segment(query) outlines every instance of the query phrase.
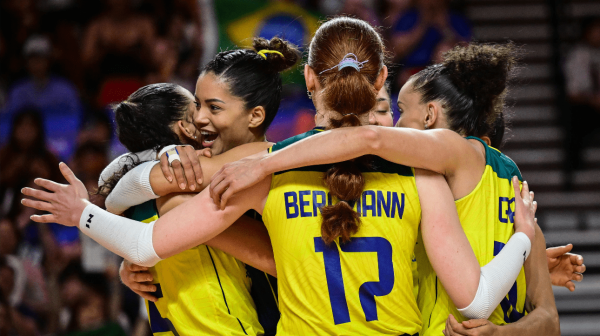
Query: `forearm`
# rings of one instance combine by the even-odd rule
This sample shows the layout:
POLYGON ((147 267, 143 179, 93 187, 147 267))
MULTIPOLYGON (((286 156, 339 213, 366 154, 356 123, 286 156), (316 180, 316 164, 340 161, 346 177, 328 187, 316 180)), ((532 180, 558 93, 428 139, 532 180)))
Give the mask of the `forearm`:
POLYGON ((261 161, 261 170, 264 176, 280 171, 311 165, 329 164, 353 159, 368 154, 376 155, 392 162, 413 167, 426 169, 445 175, 447 171, 452 169, 452 163, 461 159, 466 141, 456 133, 448 130, 436 130, 422 131, 404 128, 398 128, 374 126, 364 126, 338 129, 322 132, 267 155, 261 161), (319 148, 324 150, 314 150, 319 148))
POLYGON ((560 336, 560 329, 558 323, 558 314, 542 308, 536 308, 534 311, 523 317, 519 321, 500 326, 497 329, 497 336, 520 336, 543 335, 551 336, 553 335, 560 336))
POLYGON ((151 149, 136 153, 127 153, 120 156, 115 159, 104 169, 100 175, 98 185, 100 187, 111 177, 116 173, 122 170, 125 165, 132 165, 138 162, 148 161, 157 159, 156 155, 156 151, 151 149))
POLYGON ((423 241, 432 266, 451 299, 463 315, 469 318, 488 318, 495 308, 507 294, 519 274, 525 258, 531 247, 529 238, 523 232, 513 235, 501 252, 490 262, 485 267, 480 267, 469 242, 461 226, 450 189, 442 176, 436 173, 415 169, 417 186, 422 212, 422 219, 421 226, 423 241))
POLYGON ((262 175, 266 176, 276 172, 305 166, 314 165, 327 164, 346 161, 368 154, 374 154, 377 144, 378 133, 367 127, 350 127, 322 132, 304 139, 280 150, 275 151, 263 157, 261 161, 261 167, 262 175), (327 150, 315 150, 315 148, 323 148, 327 150))
POLYGON ((79 227, 82 232, 110 251, 136 264, 149 267, 154 265, 162 259, 156 254, 153 245, 153 229, 155 222, 147 224, 109 213, 92 204, 88 204, 84 209, 79 220, 79 227))
POLYGON ((226 208, 222 210, 213 202, 207 189, 178 207, 178 211, 170 211, 157 220, 154 228, 152 241, 156 252, 161 258, 166 258, 193 247, 211 240, 230 226, 250 209, 254 209, 261 212, 270 188, 270 178, 262 181, 253 188, 245 190, 234 196, 226 208))
POLYGON ((203 182, 199 189, 193 190, 188 189, 190 184, 186 185, 185 189, 181 189, 177 184, 169 182, 164 175, 159 165, 153 167, 150 173, 150 183, 154 191, 157 195, 162 196, 172 193, 181 192, 198 193, 209 185, 212 177, 218 171, 227 163, 239 160, 246 157, 262 152, 269 148, 273 144, 266 142, 256 142, 242 145, 234 148, 222 154, 209 158, 199 156, 201 166, 203 175, 203 182))
POLYGON ((468 306, 476 295, 480 277, 480 267, 467 238, 460 224, 456 208, 454 204, 451 192, 443 177, 435 173, 416 169, 416 183, 422 212, 421 229, 425 249, 433 268, 455 305, 460 308, 468 306))
MULTIPOLYGON (((160 164, 155 164, 149 172, 148 178, 152 189, 154 193, 158 196, 163 196, 174 193, 178 193, 182 192, 193 193, 191 192, 197 193, 203 189, 193 191, 189 189, 190 183, 186 184, 185 189, 181 189, 178 183, 174 182, 169 182, 163 173, 161 169, 160 164)), ((169 168, 172 174, 173 174, 173 169, 169 168)))
MULTIPOLYGON (((273 252, 268 232, 262 222, 253 219, 247 216, 241 216, 234 224, 218 235, 205 243, 205 245, 218 249, 232 256, 245 263, 270 274, 276 277, 276 272, 273 252)), ((169 211, 192 199, 194 195, 188 194, 171 194, 157 199, 157 205, 160 216, 164 216, 169 211)))
POLYGON ((214 238, 204 244, 218 249, 226 253, 251 266, 276 277, 276 271, 274 257, 272 248, 268 233, 263 223, 243 215, 238 221, 214 238))
POLYGON ((116 214, 120 214, 132 206, 138 205, 150 200, 160 197, 155 194, 150 184, 149 178, 151 169, 157 166, 158 161, 149 161, 141 164, 134 168, 122 177, 108 196, 105 201, 106 209, 110 212, 116 214))
POLYGON ((516 233, 508 242, 499 254, 481 269, 480 278, 476 296, 468 307, 458 309, 466 318, 487 319, 504 298, 513 285, 519 274, 524 260, 529 253, 531 246, 529 238, 524 233, 516 233))
POLYGON ((532 308, 528 314, 516 322, 505 325, 498 328, 500 335, 514 336, 545 335, 560 335, 560 328, 558 312, 557 312, 546 261, 545 240, 541 229, 536 225, 535 241, 533 245, 531 255, 525 263, 525 271, 527 287, 527 302, 532 308))

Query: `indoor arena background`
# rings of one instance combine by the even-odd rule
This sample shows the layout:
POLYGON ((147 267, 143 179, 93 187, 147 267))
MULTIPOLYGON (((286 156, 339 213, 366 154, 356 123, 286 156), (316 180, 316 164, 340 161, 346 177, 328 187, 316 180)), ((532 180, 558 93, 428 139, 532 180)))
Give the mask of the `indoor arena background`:
MULTIPOLYGON (((320 20, 335 14, 349 14, 381 27, 393 65, 391 77, 393 116, 399 118, 394 99, 407 76, 438 60, 440 53, 458 43, 470 41, 503 42, 510 40, 523 48, 523 58, 509 95, 511 125, 503 151, 518 164, 539 201, 538 218, 549 246, 574 243, 574 252, 584 255, 587 273, 573 294, 564 288, 554 288, 563 335, 600 335, 600 59, 600 0, 473 0, 453 1, 435 0, 307 0, 287 1, 241 0, 0 0, 0 298, 0 336, 8 324, 17 325, 18 335, 42 335, 75 333, 112 323, 114 335, 149 335, 146 318, 138 297, 119 283, 118 266, 120 259, 70 227, 35 224, 28 219, 33 211, 20 205, 20 189, 31 184, 34 177, 44 176, 58 181, 57 162, 67 161, 88 187, 95 187, 100 172, 112 159, 124 151, 114 134, 114 120, 110 104, 124 99, 143 84, 172 81, 193 91, 198 69, 221 49, 249 45, 252 36, 272 37, 278 34, 305 49, 320 20), (419 12, 452 13, 453 23, 442 28, 443 34, 426 38, 408 53, 401 35, 414 29, 412 21, 419 12), (103 44, 98 39, 99 29, 113 37, 103 44), (591 99, 581 100, 580 90, 593 91, 591 99), (32 142, 36 150, 23 150, 32 142)), ((285 73, 284 98, 279 112, 268 133, 269 141, 278 141, 312 128, 314 109, 307 96, 300 66, 285 73)))

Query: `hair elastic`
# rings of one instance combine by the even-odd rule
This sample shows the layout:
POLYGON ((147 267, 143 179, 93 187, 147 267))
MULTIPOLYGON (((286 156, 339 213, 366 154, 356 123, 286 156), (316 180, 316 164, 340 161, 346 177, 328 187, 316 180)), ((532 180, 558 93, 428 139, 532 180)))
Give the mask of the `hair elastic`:
POLYGON ((267 57, 266 54, 270 53, 274 54, 278 54, 279 55, 283 58, 285 58, 283 54, 282 53, 278 51, 272 50, 263 49, 256 53, 258 54, 264 58, 266 61, 267 57))
POLYGON ((361 62, 359 62, 357 57, 354 53, 349 53, 344 56, 344 57, 337 65, 328 69, 324 70, 319 73, 319 75, 325 72, 333 69, 337 67, 339 71, 347 67, 351 67, 355 69, 360 72, 360 70, 368 60, 361 62))

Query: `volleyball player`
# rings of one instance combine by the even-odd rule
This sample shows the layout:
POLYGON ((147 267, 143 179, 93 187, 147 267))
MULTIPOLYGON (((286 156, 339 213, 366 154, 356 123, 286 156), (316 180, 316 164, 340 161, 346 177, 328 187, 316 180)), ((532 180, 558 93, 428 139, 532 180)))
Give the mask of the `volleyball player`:
MULTIPOLYGON (((270 243, 263 224, 243 216, 236 225, 206 244, 192 248, 158 264, 147 272, 138 272, 132 276, 145 282, 131 288, 147 299, 151 329, 155 333, 170 331, 174 334, 218 333, 235 334, 273 334, 279 316, 274 295, 274 279, 251 267, 245 268, 240 260, 274 274, 275 270, 270 243), (266 260, 269 265, 256 265, 255 260, 266 260), (248 237, 252 237, 252 245, 243 243, 248 237), (152 278, 152 284, 147 283, 152 278)), ((158 103, 164 101, 173 104, 180 97, 172 93, 169 97, 163 90, 144 95, 135 93, 125 102, 118 105, 115 110, 120 140, 130 149, 137 152, 148 147, 157 148, 179 143, 176 131, 182 131, 205 147, 212 147, 213 153, 218 154, 242 143, 254 141, 264 141, 264 133, 277 113, 281 92, 280 72, 295 64, 299 57, 296 49, 285 41, 277 38, 270 41, 259 39, 254 40, 254 49, 225 51, 219 54, 204 68, 198 80, 196 97, 189 94, 196 126, 190 122, 187 128, 178 125, 177 107, 158 103)), ((186 195, 173 194, 145 202, 130 209, 119 207, 118 199, 136 200, 156 198, 152 190, 128 190, 121 187, 122 182, 139 179, 135 172, 140 170, 145 171, 153 166, 155 162, 143 162, 128 173, 129 166, 101 183, 103 192, 110 191, 106 203, 109 210, 146 223, 156 219, 174 207, 176 203, 186 199, 186 195)), ((194 180, 187 177, 189 189, 194 190, 194 180)), ((134 269, 146 271, 143 267, 134 269)), ((108 166, 107 171, 115 170, 108 166)))
MULTIPOLYGON (((387 128, 383 127, 351 128, 323 133, 278 152, 261 157, 243 160, 224 168, 224 174, 215 176, 211 186, 217 200, 222 192, 221 205, 229 196, 275 171, 291 169, 308 164, 321 164, 348 160, 367 154, 374 154, 391 161, 427 169, 444 174, 452 191, 463 227, 480 263, 484 265, 498 253, 512 234, 513 197, 510 182, 513 172, 521 176, 514 162, 483 141, 493 129, 496 119, 503 111, 508 76, 515 61, 512 46, 473 45, 458 47, 446 54, 443 63, 429 67, 413 76, 400 91, 398 102, 401 113, 398 125, 405 128, 387 128), (325 150, 314 151, 316 145, 325 150), (406 127, 429 131, 411 130, 406 127)), ((535 253, 519 276, 510 293, 488 319, 498 325, 517 321, 525 315, 526 298, 530 305, 536 308, 522 323, 509 325, 502 330, 512 335, 517 330, 522 333, 535 331, 550 335, 559 332, 558 318, 551 287, 543 237, 538 227, 535 253)), ((458 311, 430 265, 421 243, 416 249, 419 272, 419 304, 424 320, 422 335, 440 335, 444 329, 448 315, 452 314, 460 321, 465 319, 458 311)))
MULTIPOLYGON (((212 203, 206 190, 181 206, 178 211, 167 213, 152 225, 144 225, 110 214, 85 202, 83 187, 63 163, 61 167, 72 187, 61 186, 45 181, 37 181, 54 191, 54 195, 28 189, 24 192, 52 203, 25 201, 26 205, 53 211, 53 215, 33 216, 36 221, 54 221, 69 225, 78 225, 86 233, 114 252, 143 264, 150 264, 208 240, 228 226, 250 207, 262 212, 272 240, 280 283, 280 307, 283 314, 277 329, 284 334, 360 333, 415 334, 421 329, 421 322, 413 293, 409 257, 413 250, 421 217, 423 238, 434 268, 455 302, 467 316, 488 316, 487 306, 496 307, 516 277, 527 254, 527 246, 533 238, 533 206, 526 186, 521 199, 516 178, 514 184, 516 204, 515 224, 526 233, 515 234, 502 252, 489 264, 481 269, 460 226, 448 185, 440 175, 419 171, 415 179, 414 170, 376 158, 368 158, 359 164, 345 162, 328 167, 313 167, 276 174, 232 199, 226 210, 220 210, 212 203), (505 274, 486 278, 487 271, 498 272, 500 264, 505 274), (371 195, 371 201, 358 203, 362 195, 371 195), (326 188, 320 182, 325 170, 326 188), (116 229, 120 230, 119 238, 110 234, 116 229), (363 214, 362 219, 357 212, 359 205, 363 214), (333 199, 326 197, 329 189, 333 199)), ((375 103, 376 92, 383 86, 387 72, 383 64, 383 44, 374 29, 363 21, 337 17, 321 26, 311 44, 311 54, 306 72, 307 82, 326 89, 327 94, 315 93, 319 124, 334 127, 367 123, 367 115, 375 103), (329 70, 328 81, 316 77, 329 70)), ((275 150, 318 132, 318 129, 274 146, 275 150)))

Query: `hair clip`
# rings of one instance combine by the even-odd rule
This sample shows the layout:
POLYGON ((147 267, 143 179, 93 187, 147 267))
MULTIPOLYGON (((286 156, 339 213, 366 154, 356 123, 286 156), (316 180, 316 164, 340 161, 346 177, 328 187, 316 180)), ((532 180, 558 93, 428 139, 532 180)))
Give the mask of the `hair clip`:
POLYGON ((319 75, 325 72, 333 69, 337 67, 339 71, 347 67, 351 67, 355 69, 360 72, 360 70, 368 60, 361 62, 359 62, 357 57, 356 55, 352 53, 347 53, 344 57, 337 65, 325 70, 321 71, 319 75))
POLYGON ((282 53, 278 51, 272 50, 263 49, 256 53, 258 54, 264 58, 266 61, 267 57, 266 54, 271 53, 280 55, 283 58, 285 58, 283 54, 282 53))

